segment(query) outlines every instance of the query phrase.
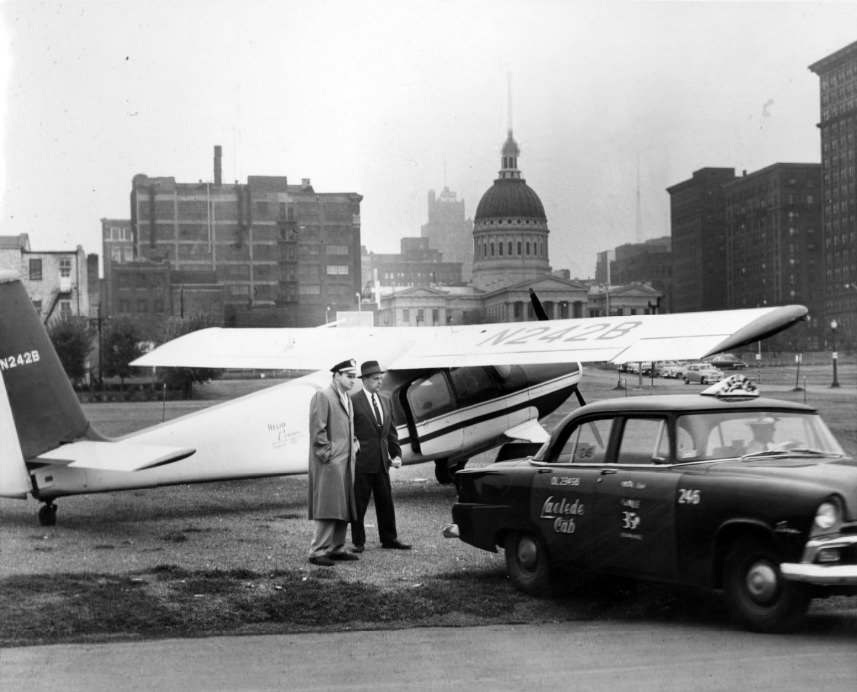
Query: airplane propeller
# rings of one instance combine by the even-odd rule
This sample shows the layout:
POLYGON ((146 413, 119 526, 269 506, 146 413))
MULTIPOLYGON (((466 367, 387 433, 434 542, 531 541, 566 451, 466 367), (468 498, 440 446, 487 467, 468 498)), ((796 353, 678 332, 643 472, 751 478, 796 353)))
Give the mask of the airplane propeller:
POLYGON ((539 321, 545 321, 549 319, 542 305, 540 300, 535 292, 532 288, 529 288, 529 295, 534 312, 539 321))

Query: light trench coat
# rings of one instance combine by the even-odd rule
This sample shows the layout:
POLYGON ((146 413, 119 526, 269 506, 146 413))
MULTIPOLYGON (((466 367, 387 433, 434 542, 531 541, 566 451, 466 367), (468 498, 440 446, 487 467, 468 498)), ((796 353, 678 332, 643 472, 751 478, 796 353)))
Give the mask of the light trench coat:
POLYGON ((357 441, 354 436, 353 409, 346 408, 332 383, 331 386, 314 394, 310 404, 309 427, 310 436, 308 498, 308 514, 310 520, 332 520, 351 521, 356 518, 356 505, 354 491, 354 481, 357 441))

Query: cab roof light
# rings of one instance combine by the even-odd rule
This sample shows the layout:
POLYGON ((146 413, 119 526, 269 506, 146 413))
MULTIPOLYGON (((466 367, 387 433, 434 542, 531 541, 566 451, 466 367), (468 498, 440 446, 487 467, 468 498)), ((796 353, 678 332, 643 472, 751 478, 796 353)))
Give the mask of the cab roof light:
POLYGON ((759 397, 759 391, 755 384, 747 376, 740 374, 734 374, 718 382, 702 391, 701 394, 707 396, 712 396, 723 399, 734 400, 744 400, 759 397))

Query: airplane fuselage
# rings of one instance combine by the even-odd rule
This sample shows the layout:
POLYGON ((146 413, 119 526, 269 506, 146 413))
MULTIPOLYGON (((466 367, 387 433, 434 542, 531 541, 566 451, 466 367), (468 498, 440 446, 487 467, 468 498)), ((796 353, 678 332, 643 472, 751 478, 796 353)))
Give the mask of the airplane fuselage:
MULTIPOLYGON (((32 494, 43 502, 68 495, 187 483, 306 473, 308 466, 308 405, 314 393, 330 384, 330 372, 317 372, 115 439, 117 453, 121 453, 123 444, 145 444, 195 448, 195 453, 179 461, 130 473, 121 471, 53 465, 31 467, 32 494)), ((404 464, 443 461, 457 467, 472 456, 508 440, 503 434, 516 425, 543 417, 565 401, 581 377, 578 365, 471 367, 387 373, 383 390, 391 398, 404 464)))

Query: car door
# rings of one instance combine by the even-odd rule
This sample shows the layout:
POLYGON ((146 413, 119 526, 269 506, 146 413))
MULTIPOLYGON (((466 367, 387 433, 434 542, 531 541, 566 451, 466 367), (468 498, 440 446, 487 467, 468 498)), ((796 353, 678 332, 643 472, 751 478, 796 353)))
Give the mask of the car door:
POLYGON ((531 493, 530 516, 545 542, 554 563, 559 565, 588 566, 594 538, 594 500, 601 467, 607 454, 613 423, 613 417, 600 417, 571 423, 565 436, 559 438, 543 462, 533 462, 536 467, 531 493))
POLYGON ((615 456, 600 467, 596 482, 594 534, 596 538, 593 557, 599 567, 655 576, 670 576, 676 571, 675 526, 675 499, 680 475, 672 468, 667 417, 628 416, 623 419, 614 448, 615 456))

